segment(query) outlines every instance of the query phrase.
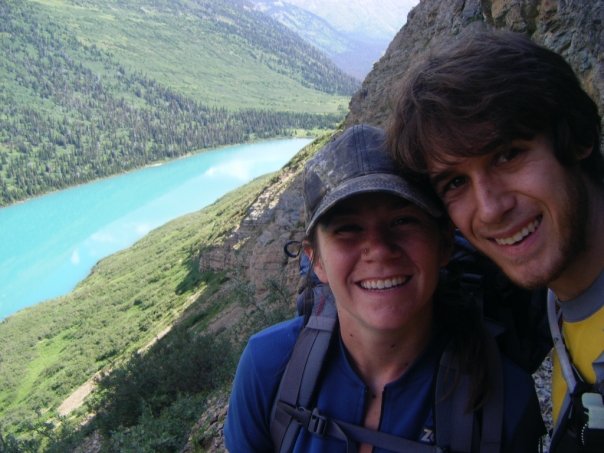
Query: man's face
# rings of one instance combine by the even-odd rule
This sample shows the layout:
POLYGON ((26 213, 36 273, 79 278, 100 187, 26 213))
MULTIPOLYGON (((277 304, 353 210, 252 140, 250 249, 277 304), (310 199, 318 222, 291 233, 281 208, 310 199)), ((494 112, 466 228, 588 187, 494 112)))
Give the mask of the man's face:
POLYGON ((478 249, 495 261, 506 274, 519 285, 531 288, 550 285, 566 271, 585 248, 587 213, 587 196, 584 182, 577 169, 570 169, 562 166, 555 157, 551 142, 545 135, 538 135, 530 140, 515 140, 509 146, 481 156, 462 158, 453 158, 447 163, 428 161, 428 169, 431 180, 444 203, 452 220, 468 240, 478 249))

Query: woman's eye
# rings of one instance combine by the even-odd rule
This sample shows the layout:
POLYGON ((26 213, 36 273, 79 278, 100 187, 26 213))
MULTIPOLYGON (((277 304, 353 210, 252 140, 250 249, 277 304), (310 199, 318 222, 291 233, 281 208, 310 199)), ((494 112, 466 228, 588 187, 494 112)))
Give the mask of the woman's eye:
POLYGON ((402 217, 396 218, 393 223, 394 225, 399 226, 414 224, 415 224, 419 223, 419 219, 417 217, 411 216, 404 216, 402 217))

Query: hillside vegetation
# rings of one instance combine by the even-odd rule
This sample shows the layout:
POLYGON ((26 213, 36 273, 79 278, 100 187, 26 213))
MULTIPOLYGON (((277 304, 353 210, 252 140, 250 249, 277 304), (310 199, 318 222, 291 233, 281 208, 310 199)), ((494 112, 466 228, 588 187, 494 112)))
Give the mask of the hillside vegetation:
POLYGON ((308 155, 321 145, 320 141, 305 148, 279 173, 260 178, 200 211, 183 217, 153 231, 130 248, 99 262, 90 275, 70 295, 20 311, 0 323, 0 451, 67 451, 91 431, 96 430, 106 436, 110 451, 177 451, 183 447, 211 392, 225 390, 232 377, 243 340, 254 330, 294 312, 292 292, 278 281, 267 280, 266 285, 270 290, 263 301, 255 299, 256 291, 243 276, 221 272, 199 272, 199 250, 221 244, 249 212, 249 208, 264 190, 279 181, 284 171, 298 171, 308 155), (98 390, 87 405, 65 417, 59 417, 59 405, 81 384, 104 369, 105 373, 98 390), (83 417, 90 412, 98 414, 82 431, 78 427, 83 417), (154 345, 154 338, 168 327, 169 333, 154 345), (242 317, 233 313, 253 307, 257 309, 242 317))
POLYGON ((283 27, 266 16, 244 9, 243 3, 218 0, 189 1, 75 1, 48 0, 20 2, 10 0, 0 2, 0 185, 0 206, 49 191, 88 181, 215 146, 331 128, 343 118, 348 99, 358 84, 338 70, 327 59, 283 27))

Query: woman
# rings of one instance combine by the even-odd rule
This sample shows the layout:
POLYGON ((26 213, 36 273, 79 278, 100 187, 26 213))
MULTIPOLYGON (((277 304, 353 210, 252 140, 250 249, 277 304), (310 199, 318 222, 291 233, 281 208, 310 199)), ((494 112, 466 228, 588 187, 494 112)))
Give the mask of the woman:
MULTIPOLYGON (((458 372, 473 374, 472 388, 465 406, 475 413, 478 423, 482 420, 481 407, 492 391, 485 379, 484 335, 478 317, 462 311, 437 292, 440 269, 447 263, 452 245, 452 230, 432 192, 403 177, 387 153, 383 130, 360 124, 351 128, 316 154, 307 164, 304 175, 304 195, 306 215, 306 236, 304 248, 320 281, 330 286, 337 312, 338 335, 331 345, 317 385, 314 404, 319 412, 327 417, 428 445, 435 443, 435 432, 448 430, 446 426, 435 427, 435 380, 443 352, 451 346, 458 372)), ((224 432, 227 449, 233 453, 275 451, 270 430, 271 412, 281 378, 305 318, 299 317, 271 327, 251 337, 241 358, 234 383, 224 432)), ((503 451, 535 451, 544 429, 531 377, 504 359, 503 366, 503 451)), ((328 452, 349 451, 341 440, 300 429, 296 434, 293 452, 328 452)), ((360 452, 384 451, 362 442, 358 446, 360 452)), ((475 434, 470 451, 480 451, 480 434, 475 434)))

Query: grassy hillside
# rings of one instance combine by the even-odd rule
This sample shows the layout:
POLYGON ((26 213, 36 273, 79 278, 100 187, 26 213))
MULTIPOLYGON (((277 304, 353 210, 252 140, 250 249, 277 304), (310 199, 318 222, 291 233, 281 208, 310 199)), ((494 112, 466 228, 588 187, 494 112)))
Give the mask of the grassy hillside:
MULTIPOLYGON (((251 331, 294 311, 293 302, 286 287, 275 292, 282 307, 260 310, 240 319, 234 315, 235 307, 256 307, 253 289, 244 281, 222 273, 198 271, 199 250, 221 242, 242 221, 249 207, 264 189, 279 180, 279 175, 268 175, 230 193, 209 207, 178 219, 153 231, 130 248, 100 261, 88 277, 69 295, 21 311, 0 323, 0 450, 15 451, 28 444, 32 451, 42 451, 55 444, 56 451, 66 451, 65 442, 79 440, 79 433, 74 428, 88 410, 99 414, 90 427, 106 433, 113 432, 110 443, 143 442, 127 435, 141 429, 151 443, 149 428, 154 426, 159 437, 163 434, 159 426, 167 422, 166 432, 175 430, 169 441, 182 447, 193 424, 199 417, 208 394, 227 385, 233 372, 243 339, 251 331), (58 416, 59 405, 77 388, 101 370, 115 370, 101 385, 101 392, 86 406, 62 419, 58 416), (136 353, 154 340, 158 334, 172 325, 172 330, 143 355, 136 353), (218 319, 232 324, 229 329, 207 330, 218 319), (56 430, 61 425, 66 431, 56 430)), ((314 143, 301 151, 288 166, 298 168, 303 160, 321 144, 314 143)), ((167 447, 160 451, 178 451, 167 447)))
POLYGON ((220 0, 187 1, 32 1, 20 2, 10 0, 0 3, 0 174, 0 206, 39 194, 216 146, 334 127, 343 117, 348 99, 356 85, 354 81, 340 72, 321 55, 275 22, 257 13, 247 12, 239 3, 220 0))
POLYGON ((328 59, 280 24, 259 13, 247 9, 242 1, 224 0, 123 0, 114 2, 105 0, 33 0, 40 15, 45 15, 50 21, 61 24, 84 45, 93 45, 110 54, 119 62, 186 96, 211 105, 232 108, 266 108, 271 110, 325 113, 335 113, 357 87, 358 83, 338 70, 328 59), (325 96, 329 93, 340 97, 325 96))
POLYGON ((108 366, 142 347, 173 322, 192 301, 212 284, 211 279, 204 279, 196 273, 195 253, 200 244, 212 243, 226 230, 232 228, 265 180, 259 180, 241 191, 230 194, 203 211, 180 218, 151 233, 129 249, 106 258, 97 264, 89 277, 67 296, 23 310, 0 323, 0 419, 5 427, 22 431, 36 416, 36 410, 43 412, 58 408, 59 403, 72 391, 102 368, 108 366))

